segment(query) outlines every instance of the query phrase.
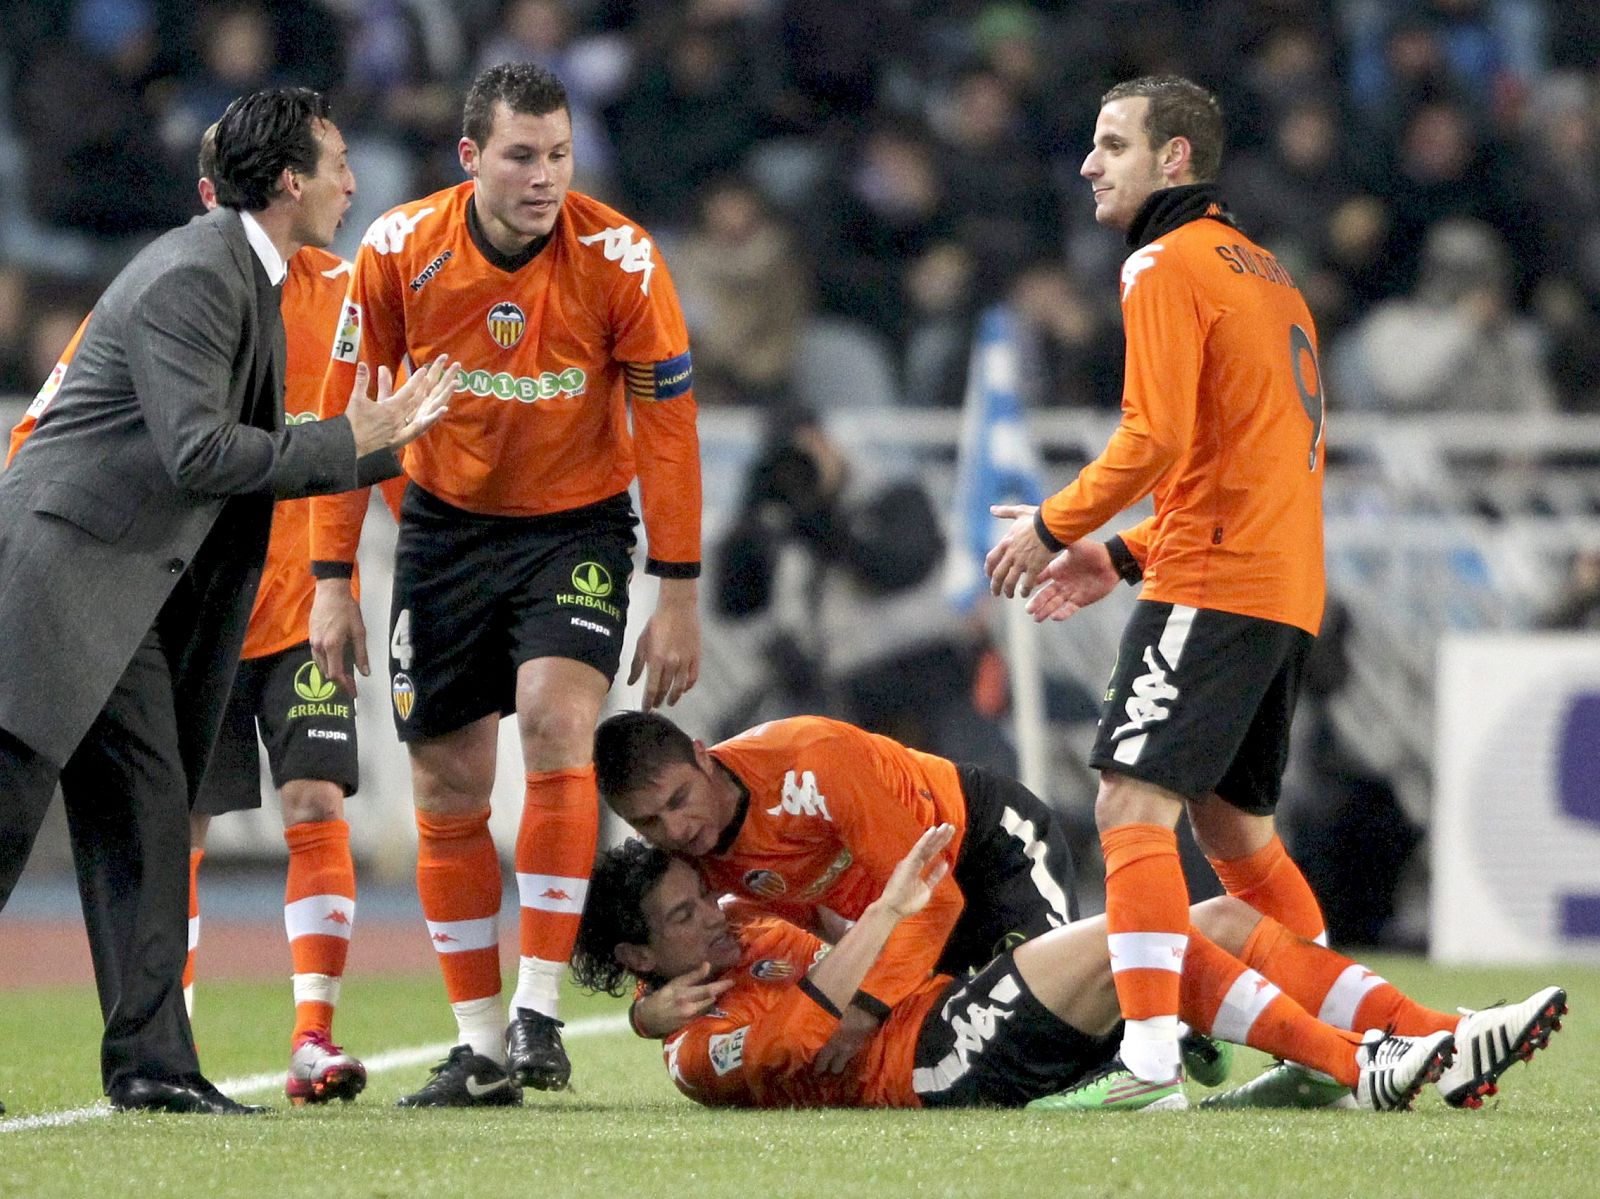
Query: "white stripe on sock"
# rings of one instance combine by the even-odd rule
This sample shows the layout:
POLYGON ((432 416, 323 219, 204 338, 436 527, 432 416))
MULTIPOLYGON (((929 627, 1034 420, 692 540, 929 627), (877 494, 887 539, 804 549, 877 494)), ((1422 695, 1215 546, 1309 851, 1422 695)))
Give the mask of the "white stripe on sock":
POLYGON ((426 921, 429 934, 436 951, 440 953, 464 952, 498 947, 498 911, 493 915, 485 918, 456 921, 426 921))
POLYGON ((1135 932, 1107 935, 1113 973, 1133 969, 1159 969, 1181 974, 1188 939, 1186 934, 1135 932))
POLYGON ((588 890, 588 879, 518 872, 517 879, 520 905, 524 908, 581 915, 588 890))
POLYGON ((303 935, 322 935, 350 939, 355 913, 355 899, 335 894, 321 894, 285 904, 284 913, 286 933, 290 942, 303 935))
POLYGON ((1213 1021, 1211 1036, 1237 1044, 1247 1044, 1250 1030, 1257 1019, 1270 1003, 1281 993, 1279 988, 1251 969, 1247 969, 1230 987, 1213 1021))
POLYGON ((1324 999, 1317 1017, 1322 1021, 1342 1030, 1354 1030, 1357 1009, 1367 994, 1379 986, 1386 985, 1386 980, 1361 965, 1353 963, 1342 972, 1324 999))

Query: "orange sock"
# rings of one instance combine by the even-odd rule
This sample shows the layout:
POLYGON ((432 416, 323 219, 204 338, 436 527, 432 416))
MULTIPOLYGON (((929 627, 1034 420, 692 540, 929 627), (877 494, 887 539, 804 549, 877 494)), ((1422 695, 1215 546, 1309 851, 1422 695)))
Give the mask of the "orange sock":
POLYGON ((1194 1028, 1223 1040, 1241 1044, 1321 1070, 1345 1085, 1353 1087, 1359 1079, 1354 1050, 1361 1038, 1317 1020, 1277 986, 1190 927, 1182 980, 1180 1015, 1194 1028))
POLYGON ((448 997, 452 1004, 495 997, 501 988, 498 942, 498 920, 501 897, 500 865, 488 826, 489 810, 463 815, 434 814, 418 811, 419 849, 417 880, 419 896, 431 939, 438 954, 448 997))
POLYGON ((1154 824, 1127 824, 1100 833, 1106 868, 1106 919, 1114 982, 1124 1020, 1123 1061, 1138 1077, 1155 1082, 1177 1068, 1177 1017, 1184 955, 1188 940, 1189 918, 1186 886, 1180 866, 1175 830, 1154 824))
POLYGON ((191 1017, 193 1013, 193 990, 196 967, 196 953, 200 936, 200 916, 197 885, 199 868, 205 853, 204 848, 191 848, 189 868, 188 947, 182 982, 186 1007, 191 1017))
POLYGON ((1281 986, 1291 997, 1329 1026, 1361 1032, 1373 1028, 1388 1029, 1405 1036, 1417 1036, 1441 1030, 1454 1031, 1461 1017, 1422 1007, 1370 970, 1333 951, 1295 935, 1271 918, 1265 916, 1251 933, 1240 955, 1242 960, 1281 986))
POLYGON ((515 861, 520 901, 520 977, 511 1005, 556 1017, 561 970, 572 954, 598 841, 599 813, 594 766, 590 765, 527 774, 524 808, 515 849, 515 861))
POLYGON ((284 915, 293 966, 293 981, 296 1010, 293 1038, 312 1031, 330 1036, 355 915, 356 887, 348 824, 343 820, 304 822, 284 829, 289 852, 284 915))
POLYGON ((1324 918, 1317 900, 1302 872, 1287 853, 1279 837, 1275 833, 1269 843, 1253 854, 1227 861, 1209 859, 1213 868, 1228 894, 1240 899, 1301 937, 1323 944, 1327 942, 1324 918))

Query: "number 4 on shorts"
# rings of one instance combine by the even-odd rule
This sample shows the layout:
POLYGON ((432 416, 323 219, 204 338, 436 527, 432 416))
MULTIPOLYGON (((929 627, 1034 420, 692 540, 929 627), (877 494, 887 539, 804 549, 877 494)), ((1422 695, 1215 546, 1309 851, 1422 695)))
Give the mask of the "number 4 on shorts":
POLYGON ((409 609, 402 609, 395 620, 390 643, 390 654, 402 671, 409 671, 412 665, 413 653, 411 634, 411 613, 409 609))

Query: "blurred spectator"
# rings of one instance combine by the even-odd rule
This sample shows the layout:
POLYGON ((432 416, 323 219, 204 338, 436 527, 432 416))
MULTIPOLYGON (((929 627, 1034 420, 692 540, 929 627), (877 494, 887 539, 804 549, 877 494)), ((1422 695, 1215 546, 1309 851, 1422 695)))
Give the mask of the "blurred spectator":
POLYGON ((901 282, 911 263, 937 242, 955 237, 958 221, 946 199, 928 140, 915 127, 888 124, 869 133, 857 152, 846 157, 842 171, 826 183, 819 206, 819 228, 813 238, 819 306, 825 311, 862 321, 896 339, 906 328, 908 313, 901 282))
POLYGON ((920 749, 983 765, 1008 766, 1011 752, 993 722, 977 713, 973 696, 982 642, 944 597, 942 567, 946 549, 937 512, 920 480, 877 480, 865 465, 852 460, 812 414, 791 410, 774 422, 772 435, 747 476, 739 518, 712 554, 711 600, 723 615, 737 620, 765 616, 773 630, 767 644, 768 677, 723 717, 722 726, 735 731, 763 719, 804 712, 836 716, 920 749))
POLYGON ((1009 298, 1030 337, 1028 379, 1034 380, 1026 393, 1030 401, 1046 407, 1067 406, 1117 410, 1121 401, 1123 341, 1117 316, 1091 300, 1064 265, 1043 262, 1025 271, 1013 284, 1009 298))
POLYGON ((29 367, 27 313, 28 309, 27 280, 21 271, 0 266, 0 396, 26 393, 43 380, 31 378, 29 367))
POLYGON ((154 231, 175 225, 191 213, 192 142, 187 170, 168 156, 158 136, 160 111, 148 102, 146 87, 153 77, 158 46, 156 16, 152 0, 82 0, 73 11, 71 37, 46 43, 22 68, 15 100, 18 130, 25 147, 28 166, 27 193, 31 212, 49 224, 111 238, 154 231))
POLYGON ((1333 214, 1350 194, 1348 170, 1340 155, 1340 139, 1335 113, 1322 101, 1303 101, 1289 105, 1273 130, 1268 147, 1238 155, 1224 168, 1223 183, 1233 209, 1244 228, 1268 246, 1291 273, 1301 279, 1319 264, 1333 214))
POLYGON ((627 204, 648 226, 668 229, 684 227, 692 217, 695 197, 706 178, 737 169, 767 125, 759 102, 750 57, 741 53, 736 29, 730 24, 705 21, 678 28, 660 55, 642 56, 638 69, 608 113, 618 157, 618 173, 627 204))
POLYGON ((1536 621, 1536 627, 1553 631, 1600 630, 1600 550, 1589 549, 1575 552, 1569 565, 1567 578, 1557 599, 1536 621))
POLYGON ((963 403, 974 324, 975 270, 972 251, 960 241, 950 240, 935 243, 914 261, 904 277, 908 316, 901 369, 903 394, 908 405, 954 408, 963 403))
POLYGON ((85 315, 83 311, 74 308, 50 307, 40 313, 33 323, 30 333, 27 366, 28 381, 22 391, 30 396, 49 376, 85 315))
POLYGON ((1004 80, 992 71, 981 69, 964 72, 936 112, 937 162, 950 209, 959 224, 962 240, 973 250, 979 287, 990 292, 1000 286, 1025 263, 1044 253, 1054 252, 1060 244, 1060 210, 1045 163, 1022 141, 1015 98, 1004 80))
POLYGON ((1537 329, 1512 311, 1506 252, 1493 231, 1478 222, 1449 219, 1428 232, 1418 286, 1412 296, 1383 303, 1338 345, 1329 366, 1341 395, 1352 404, 1397 413, 1435 411, 1502 413, 1551 411, 1554 396, 1542 362, 1537 329))
POLYGON ((801 331, 810 307, 809 285, 791 233, 751 184, 728 176, 702 193, 698 221, 675 252, 675 275, 693 346, 697 396, 703 404, 736 403, 778 404, 787 393, 801 331))
POLYGON ((1576 286, 1564 279, 1552 278, 1541 284, 1535 296, 1534 311, 1540 319, 1549 344, 1549 369, 1561 410, 1573 414, 1600 415, 1600 313, 1576 286))

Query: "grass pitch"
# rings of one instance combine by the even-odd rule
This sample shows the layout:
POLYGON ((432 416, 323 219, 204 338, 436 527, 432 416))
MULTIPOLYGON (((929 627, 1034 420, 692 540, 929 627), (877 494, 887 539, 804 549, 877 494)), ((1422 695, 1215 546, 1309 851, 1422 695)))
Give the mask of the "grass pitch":
MULTIPOLYGON (((933 1195, 1256 1196, 1592 1196, 1600 1193, 1599 1041, 1588 1026, 1600 992, 1600 969, 1440 969, 1412 959, 1375 957, 1369 963, 1424 1002, 1441 1007, 1520 998, 1550 981, 1567 987, 1573 1012, 1549 1049, 1504 1077, 1501 1094, 1478 1113, 1448 1110, 1431 1090, 1410 1114, 1263 1112, 1045 1116, 1016 1112, 709 1112, 679 1097, 667 1080, 658 1050, 619 1028, 617 1002, 574 995, 566 1002, 576 1089, 553 1097, 528 1092, 527 1107, 476 1112, 398 1112, 392 1100, 426 1079, 415 1050, 446 1042, 454 1031, 437 978, 351 979, 339 1012, 338 1037, 377 1069, 355 1104, 290 1110, 281 1097, 289 1008, 288 985, 200 982, 196 1026, 203 1064, 214 1081, 244 1080, 237 1097, 278 1105, 268 1117, 236 1119, 86 1114, 97 1101, 98 1009, 88 988, 0 993, 0 1094, 10 1113, 0 1124, 0 1196, 364 1196, 398 1199, 437 1195, 680 1195, 737 1197, 933 1195)), ((1250 1077, 1265 1060, 1244 1050, 1233 1081, 1250 1077)))

